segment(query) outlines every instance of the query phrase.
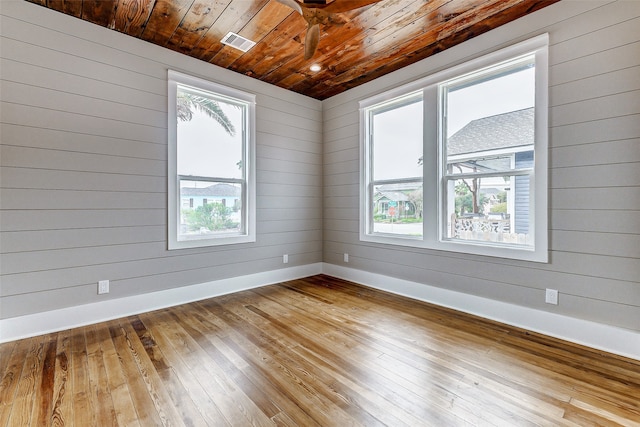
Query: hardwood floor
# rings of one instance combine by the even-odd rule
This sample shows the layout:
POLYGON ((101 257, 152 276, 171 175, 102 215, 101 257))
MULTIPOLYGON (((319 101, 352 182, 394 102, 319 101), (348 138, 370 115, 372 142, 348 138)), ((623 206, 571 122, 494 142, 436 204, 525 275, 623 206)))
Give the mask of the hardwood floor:
POLYGON ((361 425, 418 426, 495 425, 502 426, 549 425, 611 425, 640 426, 640 362, 620 357, 353 284, 326 276, 315 276, 145 314, 0 345, 0 426, 156 426, 165 425, 224 426, 228 425, 339 426, 361 425))

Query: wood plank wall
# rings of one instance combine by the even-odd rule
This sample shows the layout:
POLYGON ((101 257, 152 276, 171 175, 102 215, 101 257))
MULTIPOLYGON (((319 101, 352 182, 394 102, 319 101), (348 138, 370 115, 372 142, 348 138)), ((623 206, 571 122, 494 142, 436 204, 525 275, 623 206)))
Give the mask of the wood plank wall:
POLYGON ((322 103, 23 1, 1 1, 1 154, 0 225, 1 319, 60 308, 282 268, 282 254, 290 254, 288 267, 321 262, 322 253, 322 103), (235 247, 166 251, 167 128, 167 69, 173 69, 257 93, 257 243, 235 247), (97 280, 111 279, 111 294, 97 297, 97 280))
POLYGON ((640 1, 563 1, 414 65, 325 101, 324 106, 325 143, 324 148, 324 261, 520 305, 640 331, 640 1), (549 192, 550 263, 542 264, 364 243, 360 242, 358 233, 359 155, 358 124, 358 101, 452 65, 545 32, 550 33, 550 188, 549 192), (544 304, 544 290, 547 286, 560 290, 560 303, 557 307, 544 304), (349 253, 349 264, 343 263, 343 253, 349 253))

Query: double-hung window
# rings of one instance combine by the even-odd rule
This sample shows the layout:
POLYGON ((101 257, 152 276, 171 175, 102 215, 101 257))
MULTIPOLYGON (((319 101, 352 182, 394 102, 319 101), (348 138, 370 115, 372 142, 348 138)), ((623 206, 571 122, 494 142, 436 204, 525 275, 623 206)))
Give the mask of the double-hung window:
POLYGON ((547 262, 547 54, 548 36, 544 35, 463 64, 361 102, 361 240, 501 257, 547 262))
POLYGON ((173 249, 250 242, 255 241, 255 141, 255 95, 169 70, 168 77, 169 118, 168 153, 168 209, 169 213, 168 246, 173 249))
POLYGON ((422 191, 423 169, 420 163, 423 148, 422 109, 422 92, 418 91, 377 105, 367 111, 367 131, 370 136, 370 179, 366 189, 371 205, 368 215, 369 233, 398 234, 410 239, 420 238, 422 234, 422 191))

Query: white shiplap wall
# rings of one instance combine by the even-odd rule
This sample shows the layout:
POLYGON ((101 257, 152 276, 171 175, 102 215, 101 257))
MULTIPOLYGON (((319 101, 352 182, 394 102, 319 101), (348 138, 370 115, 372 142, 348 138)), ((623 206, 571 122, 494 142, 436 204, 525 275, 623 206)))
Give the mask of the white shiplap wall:
POLYGON ((1 93, 0 198, 0 317, 4 319, 68 307, 284 268, 282 254, 289 254, 288 268, 322 262, 322 104, 318 101, 292 93, 24 1, 2 0, 0 7, 0 89, 1 93), (167 69, 178 70, 257 94, 257 243, 228 248, 212 248, 166 251, 167 127, 167 69), (111 294, 98 297, 96 281, 111 279, 111 294))
POLYGON ((640 332, 640 1, 563 1, 406 68, 324 101, 324 262, 442 288, 640 332), (359 160, 358 101, 494 50, 545 32, 550 34, 550 166, 549 177, 550 263, 542 264, 359 242, 358 228, 359 160), (557 307, 544 304, 544 288, 554 288, 560 290, 560 303, 557 307), (343 253, 349 253, 349 264, 343 263, 343 253))

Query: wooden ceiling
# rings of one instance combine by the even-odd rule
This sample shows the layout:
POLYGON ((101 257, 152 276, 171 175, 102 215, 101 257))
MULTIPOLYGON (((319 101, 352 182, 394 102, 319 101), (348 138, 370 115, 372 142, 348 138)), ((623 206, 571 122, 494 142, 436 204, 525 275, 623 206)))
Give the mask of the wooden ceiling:
MULTIPOLYGON (((560 0, 382 0, 377 3, 336 15, 333 24, 321 25, 318 49, 312 59, 304 60, 304 41, 307 25, 302 16, 275 0, 27 0, 190 56, 314 98, 322 100, 401 68, 549 5, 560 0), (224 45, 220 41, 230 30, 258 43, 246 53, 224 45), (319 64, 323 68, 316 73, 310 70, 310 64, 319 64)), ((333 0, 337 2, 347 2, 355 0, 333 0)))

